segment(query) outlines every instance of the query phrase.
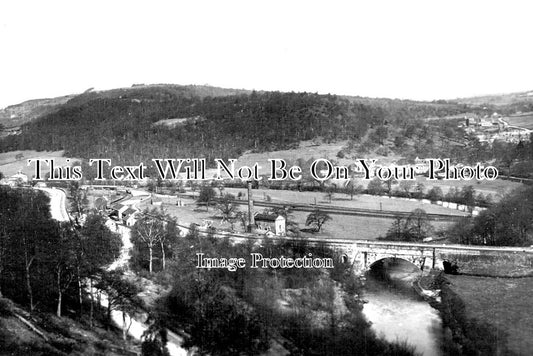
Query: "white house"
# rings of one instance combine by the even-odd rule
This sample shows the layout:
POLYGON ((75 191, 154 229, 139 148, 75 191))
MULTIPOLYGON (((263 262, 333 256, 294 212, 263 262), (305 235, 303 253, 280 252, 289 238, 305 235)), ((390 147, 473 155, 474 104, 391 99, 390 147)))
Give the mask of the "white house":
POLYGON ((282 215, 270 214, 263 214, 257 213, 254 217, 255 222, 259 230, 262 230, 268 232, 272 232, 278 236, 286 236, 286 219, 282 215))

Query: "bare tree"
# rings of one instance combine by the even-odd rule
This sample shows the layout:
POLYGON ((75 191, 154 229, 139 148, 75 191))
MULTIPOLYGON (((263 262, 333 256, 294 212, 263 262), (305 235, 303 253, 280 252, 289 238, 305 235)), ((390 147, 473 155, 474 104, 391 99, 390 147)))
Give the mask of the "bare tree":
POLYGON ((331 216, 330 216, 326 213, 317 209, 309 214, 307 217, 306 222, 306 226, 314 226, 316 232, 320 232, 320 231, 322 227, 327 221, 332 220, 331 216))
POLYGON ((153 273, 153 249, 156 244, 160 243, 165 233, 164 223, 160 216, 154 215, 155 212, 145 211, 141 218, 136 222, 132 229, 132 237, 136 237, 144 243, 148 249, 149 255, 149 272, 153 273))
POLYGON ((223 217, 222 222, 226 221, 230 221, 231 222, 235 216, 237 209, 237 205, 233 202, 235 198, 232 194, 226 194, 218 201, 217 206, 218 210, 220 211, 223 217))
POLYGON ((409 232, 413 235, 416 240, 421 240, 428 236, 433 230, 433 228, 429 220, 427 213, 422 209, 418 208, 413 210, 407 219, 406 225, 409 232))

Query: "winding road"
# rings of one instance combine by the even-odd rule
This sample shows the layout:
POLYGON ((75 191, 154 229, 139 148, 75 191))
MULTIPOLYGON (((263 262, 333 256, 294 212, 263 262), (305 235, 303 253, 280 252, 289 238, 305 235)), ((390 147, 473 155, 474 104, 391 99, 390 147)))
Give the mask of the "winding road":
MULTIPOLYGON (((133 246, 130 237, 130 228, 117 224, 111 218, 105 223, 109 229, 120 234, 122 238, 123 245, 120 256, 108 267, 108 270, 113 270, 120 267, 126 267, 130 256, 130 252, 133 246)), ((51 188, 34 188, 44 192, 50 196, 50 210, 52 218, 58 221, 69 221, 70 217, 66 209, 66 196, 65 192, 59 189, 51 188)), ((142 340, 143 334, 149 327, 143 322, 136 319, 146 319, 146 315, 140 314, 140 318, 136 316, 133 318, 119 310, 112 310, 112 318, 114 322, 118 327, 122 327, 123 323, 130 326, 128 334, 136 340, 142 340)), ((184 340, 180 336, 169 330, 168 331, 168 339, 166 347, 171 356, 185 356, 189 355, 188 351, 180 346, 184 340)), ((101 299, 101 305, 107 309, 107 298, 102 292, 101 299)))
POLYGON ((53 188, 34 188, 40 190, 46 193, 50 198, 50 210, 52 218, 58 221, 69 221, 70 219, 69 215, 66 209, 66 195, 64 191, 59 189, 53 188))

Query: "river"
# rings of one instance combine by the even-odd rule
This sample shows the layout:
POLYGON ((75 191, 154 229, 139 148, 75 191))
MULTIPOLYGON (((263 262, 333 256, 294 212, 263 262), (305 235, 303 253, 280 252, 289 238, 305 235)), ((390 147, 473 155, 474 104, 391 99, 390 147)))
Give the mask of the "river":
POLYGON ((426 356, 441 356, 440 345, 442 334, 442 323, 438 311, 434 309, 416 293, 411 286, 412 281, 421 273, 414 266, 405 261, 396 259, 387 259, 385 263, 378 263, 366 276, 364 298, 369 302, 364 305, 363 313, 372 323, 372 327, 378 334, 384 336, 387 341, 404 341, 416 347, 416 351, 426 356))

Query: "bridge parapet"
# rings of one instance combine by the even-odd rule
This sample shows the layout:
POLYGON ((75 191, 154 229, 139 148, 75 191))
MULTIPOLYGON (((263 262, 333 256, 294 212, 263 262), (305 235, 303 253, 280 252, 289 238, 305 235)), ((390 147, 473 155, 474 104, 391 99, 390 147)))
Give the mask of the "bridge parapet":
POLYGON ((444 269, 444 260, 457 267, 459 272, 483 275, 523 275, 533 273, 533 249, 520 247, 497 247, 475 246, 413 243, 380 241, 358 241, 349 242, 343 241, 331 241, 337 248, 344 253, 347 261, 351 263, 356 273, 364 273, 377 261, 387 258, 398 258, 406 260, 421 269, 444 269))
MULTIPOLYGON (((304 240, 311 245, 327 245, 343 255, 343 262, 351 264, 357 273, 363 273, 371 267, 376 261, 386 258, 400 258, 412 263, 421 269, 431 268, 438 269, 444 269, 443 262, 447 261, 457 266, 458 272, 479 275, 504 276, 518 276, 533 275, 533 247, 497 247, 448 244, 435 244, 366 240, 328 239, 314 237, 304 240)), ((265 238, 262 236, 249 234, 217 233, 217 237, 227 237, 235 243, 244 243, 253 240, 260 245, 265 238)), ((290 241, 289 237, 272 236, 268 239, 290 241)), ((187 226, 177 225, 185 231, 189 231, 187 226)), ((198 231, 202 234, 208 234, 204 231, 198 231)), ((293 239, 298 242, 302 239, 293 239)))

